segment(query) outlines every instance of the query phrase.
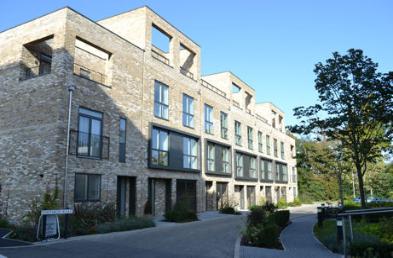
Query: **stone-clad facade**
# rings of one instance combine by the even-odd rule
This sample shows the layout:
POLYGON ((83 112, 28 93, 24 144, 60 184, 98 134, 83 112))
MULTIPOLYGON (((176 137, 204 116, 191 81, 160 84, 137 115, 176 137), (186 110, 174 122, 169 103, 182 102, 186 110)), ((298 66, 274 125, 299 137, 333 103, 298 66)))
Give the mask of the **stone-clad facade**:
POLYGON ((43 193, 58 187, 62 197, 66 170, 66 206, 81 202, 114 202, 122 215, 162 214, 178 201, 187 199, 197 211, 217 209, 220 201, 231 199, 243 210, 263 198, 276 202, 281 195, 291 202, 297 194, 295 147, 295 141, 284 132, 284 114, 271 103, 255 103, 255 90, 232 73, 227 72, 201 76, 201 49, 196 43, 146 6, 95 22, 69 8, 64 8, 0 33, 0 187, 1 213, 17 222, 28 210, 33 199, 42 198, 43 193), (167 52, 154 46, 153 28, 170 38, 167 52), (184 93, 192 99, 192 126, 184 126, 184 93), (156 163, 154 146, 159 129, 166 135, 158 156, 169 163, 156 163), (69 86, 75 87, 72 95, 69 151, 66 156, 69 94, 69 86), (164 85, 168 91, 163 106, 157 102, 157 84, 164 85), (263 160, 271 161, 271 178, 267 180, 261 172, 265 169, 263 160), (154 106, 166 109, 168 116, 163 119, 156 116, 154 106), (240 123, 241 140, 236 144, 235 121, 240 123), (206 105, 212 109, 212 115, 207 117, 206 105), (178 169, 189 161, 191 168, 178 169), (277 142, 277 155, 274 155, 274 138, 277 142), (222 113, 227 114, 226 123, 222 122, 222 113), (120 119, 125 119, 125 128, 120 126, 120 119), (268 153, 267 134, 270 140, 270 154, 268 153), (210 171, 223 167, 228 171, 210 171), (277 163, 280 173, 275 177, 277 163), (252 128, 252 135, 248 136, 248 128, 252 128), (212 129, 206 133, 207 123, 212 129), (186 154, 188 142, 191 150, 186 154), (227 138, 221 135, 224 128, 227 138))

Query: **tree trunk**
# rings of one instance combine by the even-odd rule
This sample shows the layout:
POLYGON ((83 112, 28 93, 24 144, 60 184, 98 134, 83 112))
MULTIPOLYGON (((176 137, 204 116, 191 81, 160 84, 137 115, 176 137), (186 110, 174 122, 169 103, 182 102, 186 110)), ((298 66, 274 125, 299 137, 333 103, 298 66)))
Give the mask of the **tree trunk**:
POLYGON ((356 163, 356 168, 358 179, 359 188, 361 203, 362 208, 366 208, 366 202, 364 189, 363 176, 361 166, 360 164, 356 163))
POLYGON ((342 207, 344 204, 344 197, 343 193, 342 178, 342 172, 340 171, 337 176, 338 176, 339 192, 339 196, 342 207))

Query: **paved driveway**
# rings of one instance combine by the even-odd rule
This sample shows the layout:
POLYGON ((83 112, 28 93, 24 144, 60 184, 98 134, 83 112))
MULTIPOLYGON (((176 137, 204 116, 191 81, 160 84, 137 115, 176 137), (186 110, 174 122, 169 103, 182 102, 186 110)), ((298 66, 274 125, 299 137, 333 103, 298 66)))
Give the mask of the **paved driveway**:
POLYGON ((0 254, 12 258, 25 257, 34 258, 51 257, 60 258, 67 257, 76 258, 80 257, 87 258, 107 257, 113 258, 117 257, 126 258, 137 258, 141 257, 146 258, 220 258, 233 257, 235 243, 244 222, 244 216, 237 216, 230 215, 205 221, 195 222, 165 227, 160 227, 134 231, 114 233, 99 235, 79 237, 74 238, 60 242, 46 245, 7 249, 0 249, 0 254))

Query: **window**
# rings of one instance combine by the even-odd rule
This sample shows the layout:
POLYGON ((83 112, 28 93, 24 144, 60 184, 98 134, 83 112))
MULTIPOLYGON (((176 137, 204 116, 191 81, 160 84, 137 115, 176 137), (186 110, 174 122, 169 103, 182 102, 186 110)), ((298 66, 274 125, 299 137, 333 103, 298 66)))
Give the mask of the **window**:
POLYGON ((268 180, 273 180, 272 164, 272 162, 270 161, 265 161, 265 165, 266 169, 267 177, 268 180))
POLYGON ((83 108, 79 108, 79 121, 78 144, 78 155, 88 157, 101 158, 102 134, 102 113, 83 108))
POLYGON ((256 167, 256 158, 252 157, 250 159, 250 169, 249 174, 251 178, 257 178, 256 167))
POLYGON ((294 158, 296 157, 295 149, 294 145, 290 145, 290 151, 293 159, 294 158))
POLYGON ((247 127, 248 144, 248 148, 251 150, 253 150, 253 128, 249 127, 247 127))
POLYGON ((235 141, 236 145, 242 146, 241 145, 241 123, 237 121, 235 121, 235 141))
POLYGON ((155 128, 154 127, 152 131, 151 150, 151 162, 153 165, 162 166, 168 166, 168 132, 166 131, 155 128))
POLYGON ((100 175, 90 174, 84 174, 76 173, 75 176, 75 194, 74 198, 76 202, 85 201, 99 201, 100 199, 101 177, 100 175))
POLYGON ((242 154, 236 153, 236 173, 237 177, 243 177, 243 156, 242 154))
POLYGON ((276 181, 287 182, 288 180, 288 171, 287 166, 286 164, 276 163, 276 181))
POLYGON ((159 118, 168 119, 168 111, 169 107, 168 100, 168 86, 165 85, 157 81, 155 81, 154 100, 154 115, 159 118))
POLYGON ((223 168, 223 172, 226 173, 231 173, 230 168, 230 153, 229 148, 222 148, 222 156, 223 168))
POLYGON ((280 142, 280 149, 281 155, 281 159, 285 159, 285 155, 284 142, 280 142))
POLYGON ((185 94, 183 94, 183 124, 184 126, 193 128, 194 126, 194 99, 191 97, 185 94))
POLYGON ((198 146, 197 142, 194 138, 184 137, 183 138, 183 168, 194 169, 198 169, 198 146))
POLYGON ((297 182, 297 180, 296 167, 292 167, 292 182, 295 183, 297 182))
POLYGON ((273 147, 274 151, 273 149, 274 153, 274 157, 278 157, 278 152, 277 139, 273 139, 273 147))
POLYGON ((221 131, 221 138, 226 139, 228 139, 228 126, 227 113, 221 112, 220 115, 221 131))
POLYGON ((120 118, 119 127, 119 162, 125 162, 125 158, 126 142, 126 126, 127 120, 124 118, 120 118))
POLYGON ((270 136, 268 135, 266 135, 266 151, 267 155, 271 155, 271 147, 270 136))
POLYGON ((213 134, 213 108, 210 106, 206 104, 205 104, 204 108, 205 122, 205 132, 209 134, 213 134))
POLYGON ((208 143, 207 148, 208 146, 207 157, 208 167, 208 171, 215 171, 215 145, 211 143, 208 143))
POLYGON ((258 151, 262 153, 263 153, 263 136, 262 132, 258 131, 258 151))

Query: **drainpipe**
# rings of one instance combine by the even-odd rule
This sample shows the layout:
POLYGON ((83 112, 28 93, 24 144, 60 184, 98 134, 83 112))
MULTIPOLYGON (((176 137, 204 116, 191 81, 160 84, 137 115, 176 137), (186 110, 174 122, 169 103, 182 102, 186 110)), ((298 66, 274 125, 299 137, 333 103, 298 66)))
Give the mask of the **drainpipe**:
POLYGON ((68 167, 68 161, 69 153, 70 131, 71 119, 72 101, 73 93, 75 89, 75 86, 71 83, 68 87, 69 96, 68 97, 68 111, 67 130, 67 136, 66 149, 65 166, 64 177, 63 196, 63 208, 67 208, 68 204, 67 203, 67 187, 68 167))

